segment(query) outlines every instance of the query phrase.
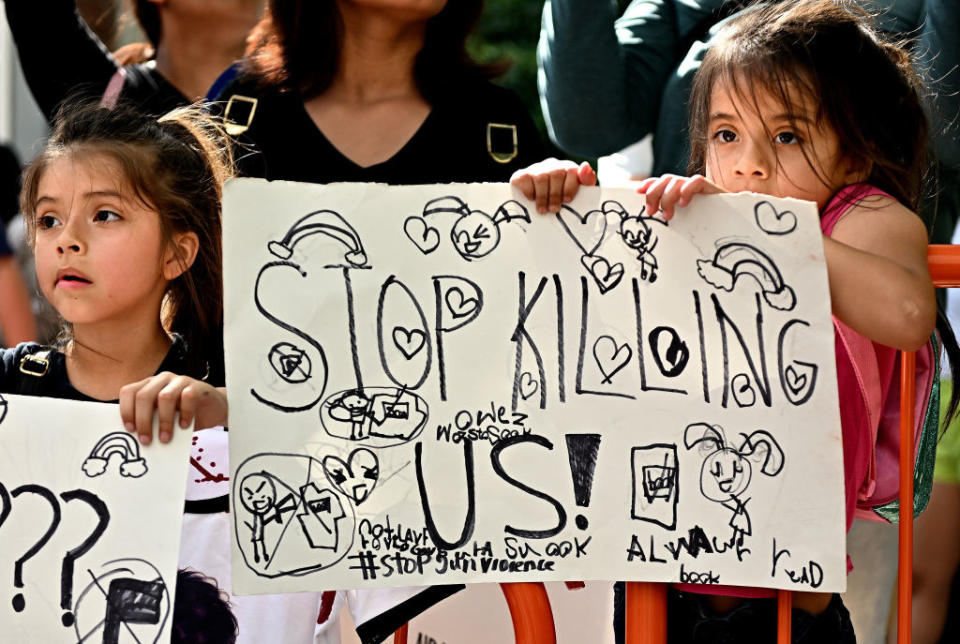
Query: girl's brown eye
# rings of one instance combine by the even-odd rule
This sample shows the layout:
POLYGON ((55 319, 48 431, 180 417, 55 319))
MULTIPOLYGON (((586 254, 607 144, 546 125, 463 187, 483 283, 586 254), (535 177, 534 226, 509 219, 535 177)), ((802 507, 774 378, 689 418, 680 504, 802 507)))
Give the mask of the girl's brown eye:
POLYGON ((798 143, 799 141, 798 137, 794 133, 790 132, 781 132, 776 135, 776 142, 782 144, 789 144, 798 143))

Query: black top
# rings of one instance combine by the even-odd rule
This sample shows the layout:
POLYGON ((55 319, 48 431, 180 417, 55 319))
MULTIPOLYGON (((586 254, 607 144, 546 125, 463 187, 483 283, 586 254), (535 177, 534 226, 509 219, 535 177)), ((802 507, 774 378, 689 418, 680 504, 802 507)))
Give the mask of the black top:
POLYGON ((234 101, 226 115, 229 124, 250 127, 237 137, 240 175, 316 183, 349 182, 376 182, 400 185, 457 182, 504 182, 516 171, 544 158, 545 149, 533 121, 517 95, 513 91, 480 79, 464 81, 458 87, 448 86, 446 96, 436 103, 420 128, 393 157, 384 162, 367 167, 359 166, 341 153, 317 127, 305 109, 303 97, 297 92, 257 88, 253 82, 241 79, 229 84, 219 96, 220 106, 225 110, 232 97, 234 101), (237 96, 257 100, 255 110, 251 110, 252 103, 237 96))
MULTIPOLYGON (((95 34, 91 32, 77 11, 75 0, 5 0, 5 10, 26 80, 35 99, 48 121, 52 122, 60 103, 77 95, 96 97, 102 96, 119 66, 95 34)), ((140 105, 147 113, 160 116, 191 101, 159 74, 151 63, 126 66, 126 77, 120 97, 140 105)))
MULTIPOLYGON (((20 344, 13 348, 0 350, 0 393, 22 394, 82 401, 103 402, 118 402, 116 401, 100 401, 84 394, 73 387, 68 378, 65 356, 61 351, 30 342, 20 344), (22 374, 20 367, 23 358, 49 348, 49 368, 44 376, 40 377, 22 374)), ((184 374, 187 354, 186 345, 179 336, 174 336, 174 341, 156 373, 167 371, 178 374, 184 374)))

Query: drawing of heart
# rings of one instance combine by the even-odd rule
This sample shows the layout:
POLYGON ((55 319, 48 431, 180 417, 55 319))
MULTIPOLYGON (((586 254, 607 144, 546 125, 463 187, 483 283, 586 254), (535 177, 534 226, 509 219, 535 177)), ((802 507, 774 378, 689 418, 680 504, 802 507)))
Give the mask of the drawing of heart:
POLYGON ((682 341, 676 331, 669 327, 661 326, 654 329, 649 335, 649 341, 655 362, 663 375, 667 377, 674 377, 682 373, 690 357, 689 350, 686 343, 682 341), (666 343, 666 347, 661 346, 666 343))
POLYGON ((467 298, 459 287, 452 287, 446 291, 444 298, 448 308, 454 318, 461 318, 469 316, 476 311, 479 306, 479 300, 475 297, 467 298))
POLYGON ((417 329, 409 330, 402 326, 396 326, 393 331, 392 336, 395 345, 407 360, 411 359, 419 353, 425 345, 426 337, 424 331, 417 329))
POLYGON ((786 381, 790 392, 796 396, 803 392, 807 385, 808 380, 806 374, 799 374, 792 364, 785 370, 786 381))
POLYGON ((328 456, 323 459, 323 469, 328 479, 338 490, 352 499, 357 506, 369 497, 378 482, 379 474, 379 462, 377 456, 369 450, 362 447, 352 451, 347 462, 336 456, 328 456))
POLYGON ((612 267, 605 258, 598 256, 590 255, 586 255, 581 258, 582 263, 593 277, 599 288, 601 293, 605 293, 614 288, 618 285, 622 278, 624 273, 624 267, 622 263, 616 263, 612 267))
POLYGON ((607 228, 606 214, 598 210, 592 210, 583 215, 564 204, 556 215, 563 229, 584 255, 591 256, 599 249, 604 239, 607 228), (589 241, 596 235, 596 242, 589 241))
POLYGON ((797 226, 797 219, 795 214, 791 211, 786 211, 778 212, 775 206, 771 203, 767 201, 761 201, 756 204, 754 209, 756 222, 760 229, 769 234, 774 235, 785 235, 794 231, 797 226))
POLYGON ((627 365, 632 357, 632 350, 627 343, 619 345, 613 337, 604 335, 599 337, 595 342, 593 348, 593 355, 600 371, 604 377, 600 384, 610 384, 614 376, 627 365))
POLYGON ((438 247, 440 240, 439 232, 436 228, 430 227, 422 217, 416 216, 411 216, 406 219, 404 223, 404 231, 406 235, 423 254, 430 254, 438 247))
POLYGON ((523 372, 520 381, 520 394, 523 400, 527 400, 537 393, 539 386, 538 381, 534 379, 531 373, 527 372, 523 372))
POLYGON ((750 379, 745 373, 735 375, 731 382, 731 386, 733 390, 733 396, 735 401, 740 408, 747 408, 753 406, 756 401, 756 395, 750 379))

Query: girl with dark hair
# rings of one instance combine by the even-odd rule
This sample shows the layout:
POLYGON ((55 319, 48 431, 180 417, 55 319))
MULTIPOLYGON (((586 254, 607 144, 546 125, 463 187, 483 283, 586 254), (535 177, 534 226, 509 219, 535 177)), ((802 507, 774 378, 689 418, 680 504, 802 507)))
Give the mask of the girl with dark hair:
POLYGON ((502 67, 475 64, 465 51, 465 41, 480 15, 483 0, 270 0, 266 17, 251 35, 251 47, 241 77, 220 95, 228 130, 246 133, 240 141, 253 144, 253 151, 239 157, 241 174, 310 182, 369 181, 400 184, 506 180, 513 171, 542 157, 541 141, 530 116, 514 93, 489 82, 502 67))
MULTIPOLYGON (((871 365, 879 377, 874 386, 881 409, 889 392, 898 392, 897 349, 914 350, 927 345, 936 325, 952 363, 957 364, 958 345, 943 316, 938 317, 933 285, 927 267, 927 230, 916 213, 927 162, 927 123, 921 104, 921 87, 904 48, 886 41, 851 3, 834 0, 799 0, 757 6, 732 19, 714 40, 695 76, 690 102, 691 173, 690 177, 666 175, 641 182, 639 192, 646 195, 646 210, 668 219, 699 194, 746 191, 815 202, 820 213, 832 308, 838 335, 837 366, 848 530, 860 496, 870 497, 870 467, 879 420, 856 375, 871 365)), ((776 629, 776 607, 771 590, 683 586, 671 590, 667 621, 671 642, 769 642, 776 629)), ((856 642, 850 617, 839 596, 821 593, 794 593, 793 642, 856 642)), ((529 195, 538 197, 552 186, 547 172, 536 169, 516 175, 514 183, 529 195)), ((576 183, 587 183, 572 164, 559 164, 561 194, 576 192, 576 183)), ((955 389, 947 415, 955 413, 958 398, 955 389)))
MULTIPOLYGON (((212 121, 193 108, 182 108, 157 120, 130 107, 107 109, 89 103, 62 113, 44 151, 25 170, 20 202, 33 251, 39 288, 64 321, 61 336, 55 348, 28 343, 0 351, 0 391, 83 400, 120 400, 122 417, 131 431, 137 429, 144 444, 151 442, 150 422, 162 382, 171 381, 170 373, 179 374, 172 406, 180 409, 181 424, 187 427, 195 415, 201 427, 224 424, 226 405, 223 384, 220 196, 223 181, 233 172, 230 152, 212 121)), ((160 407, 160 440, 170 439, 174 408, 160 407)))
POLYGON ((42 112, 51 124, 62 101, 81 90, 91 96, 118 95, 156 117, 206 96, 215 80, 243 55, 248 34, 263 14, 264 0, 130 0, 136 17, 150 41, 150 47, 127 47, 113 57, 85 23, 76 8, 76 0, 6 0, 5 10, 27 83, 42 112))

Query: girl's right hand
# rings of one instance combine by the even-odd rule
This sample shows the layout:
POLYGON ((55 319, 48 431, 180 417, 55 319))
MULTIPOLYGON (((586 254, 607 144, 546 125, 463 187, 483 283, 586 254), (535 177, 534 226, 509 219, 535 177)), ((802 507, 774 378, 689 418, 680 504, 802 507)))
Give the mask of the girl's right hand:
POLYGON ((646 215, 651 216, 659 212, 663 212, 663 219, 668 221, 674 216, 675 208, 687 206, 695 194, 717 194, 727 192, 700 175, 688 177, 669 174, 658 177, 651 177, 642 181, 637 189, 638 193, 646 195, 646 215))
POLYGON ((154 376, 125 386, 120 390, 119 403, 122 420, 127 431, 138 434, 139 443, 147 446, 152 440, 153 415, 155 411, 158 418, 158 432, 160 442, 165 443, 171 441, 175 417, 178 412, 180 428, 187 428, 195 421, 196 428, 200 429, 220 425, 227 426, 227 401, 225 388, 215 388, 207 383, 196 379, 167 372, 163 372, 154 376))
POLYGON ((536 202, 537 211, 542 214, 559 212, 563 203, 570 203, 581 185, 592 186, 597 185, 597 176, 587 161, 579 165, 572 161, 550 158, 517 171, 513 174, 510 181, 511 185, 521 190, 526 198, 536 202))

